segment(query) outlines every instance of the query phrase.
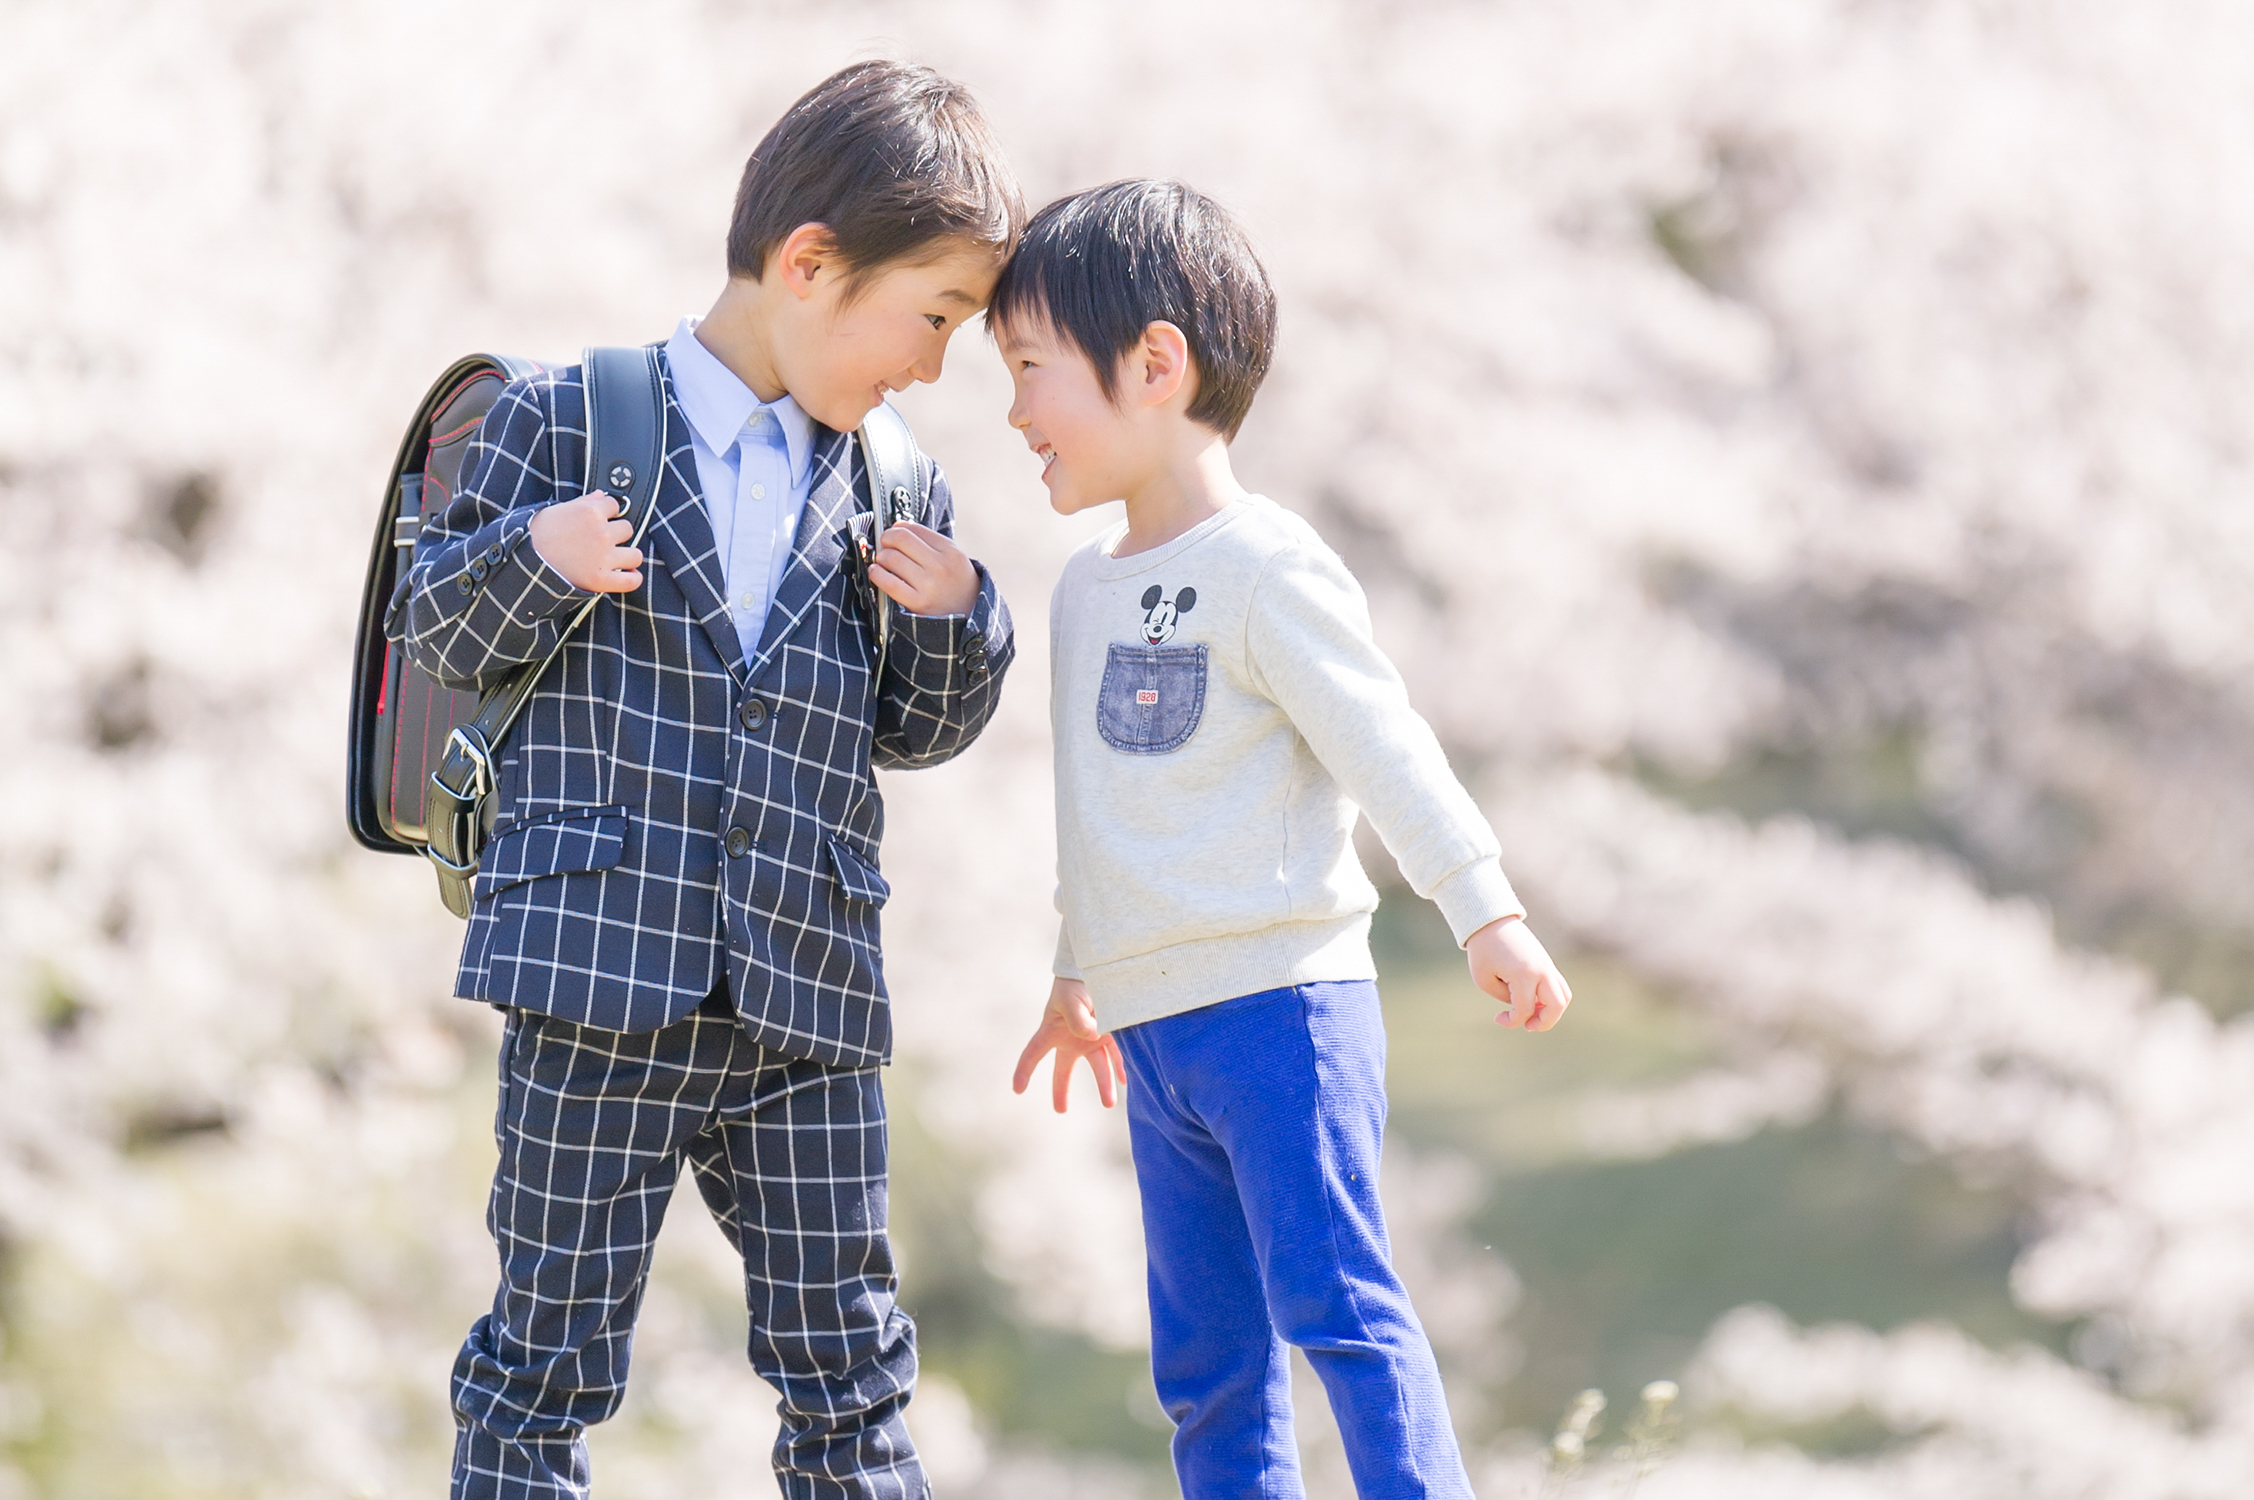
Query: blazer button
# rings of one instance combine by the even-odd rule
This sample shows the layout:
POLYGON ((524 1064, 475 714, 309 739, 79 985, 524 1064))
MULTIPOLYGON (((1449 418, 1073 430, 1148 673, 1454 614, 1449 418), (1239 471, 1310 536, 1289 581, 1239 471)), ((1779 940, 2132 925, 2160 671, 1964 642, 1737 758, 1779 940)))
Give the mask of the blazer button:
POLYGON ((747 830, 739 826, 730 828, 726 835, 725 846, 730 857, 741 858, 747 855, 751 850, 753 841, 747 830))
POLYGON ((763 701, 755 697, 744 700, 739 706, 738 713, 739 721, 747 732, 755 733, 763 728, 768 719, 769 711, 763 701))

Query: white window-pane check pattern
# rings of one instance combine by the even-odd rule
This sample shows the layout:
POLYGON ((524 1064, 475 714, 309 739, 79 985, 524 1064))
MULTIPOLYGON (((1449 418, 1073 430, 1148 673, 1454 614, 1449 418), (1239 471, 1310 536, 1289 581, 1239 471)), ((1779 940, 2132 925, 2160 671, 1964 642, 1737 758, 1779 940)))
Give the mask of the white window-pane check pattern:
MULTIPOLYGON (((456 986, 460 995, 624 1031, 658 1028, 689 1013, 724 974, 752 1038, 785 1053, 848 1066, 885 1060, 891 1044, 876 907, 846 894, 827 846, 833 836, 874 867, 884 819, 872 767, 932 765, 962 751, 990 718, 1013 649, 1008 613, 988 577, 967 617, 896 615, 882 683, 872 681, 873 643, 840 569, 839 534, 868 499, 857 445, 849 435, 816 428, 809 496, 756 651, 748 661, 731 620, 715 538, 698 496, 692 447, 667 378, 666 459, 645 544, 644 586, 603 600, 536 693, 499 761, 499 816, 488 855, 522 878, 477 902, 456 986), (624 807, 623 837, 562 839, 535 826, 556 813, 624 807), (564 861, 543 874, 511 840, 542 841, 564 861)), ((387 626, 417 665, 448 686, 482 686, 549 649, 580 594, 524 541, 536 507, 580 493, 586 443, 583 377, 576 366, 510 385, 488 415, 469 454, 459 495, 425 530, 387 626)), ((943 474, 934 477, 927 523, 951 532, 953 503, 943 474)))
POLYGON ((658 1230, 684 1164, 744 1264, 751 1365, 781 1396, 775 1466, 783 1494, 796 1500, 911 1500, 929 1493, 901 1417, 916 1377, 914 1325, 895 1305, 895 1271, 886 1234, 886 1144, 883 1096, 877 1068, 834 1068, 758 1047, 718 997, 668 1028, 630 1035, 514 1012, 500 1053, 500 1160, 489 1211, 503 1273, 493 1309, 473 1330, 456 1363, 452 1394, 458 1417, 455 1494, 504 1500, 586 1496, 590 1480, 582 1429, 613 1414, 624 1394, 634 1320, 658 1230))
MULTIPOLYGON (((651 1243, 683 1163, 744 1258, 753 1365, 784 1395, 777 1467, 787 1497, 910 1500, 928 1493, 899 1415, 914 1377, 913 1328, 897 1309, 885 1226, 883 1101, 877 1073, 892 1040, 879 946, 877 852, 884 822, 873 767, 930 765, 960 752, 989 719, 1012 651, 1009 616, 988 578, 966 618, 897 617, 880 683, 872 640, 841 574, 839 534, 868 499, 857 446, 846 434, 816 431, 808 496, 763 628, 748 648, 736 629, 687 431, 667 371, 664 467, 656 490, 641 588, 603 600, 547 673, 500 759, 497 822, 484 856, 456 991, 510 1010, 496 1129, 501 1151, 490 1215, 504 1270, 493 1312, 472 1331, 457 1368, 457 1497, 585 1497, 590 1485, 581 1429, 616 1409, 651 1243)), ((583 374, 576 367, 509 386, 479 429, 455 500, 425 529, 386 626, 418 666, 449 686, 481 687, 553 648, 559 626, 583 599, 525 540, 536 508, 580 493, 587 442, 583 374)), ((952 497, 935 471, 928 521, 951 532, 952 497)))

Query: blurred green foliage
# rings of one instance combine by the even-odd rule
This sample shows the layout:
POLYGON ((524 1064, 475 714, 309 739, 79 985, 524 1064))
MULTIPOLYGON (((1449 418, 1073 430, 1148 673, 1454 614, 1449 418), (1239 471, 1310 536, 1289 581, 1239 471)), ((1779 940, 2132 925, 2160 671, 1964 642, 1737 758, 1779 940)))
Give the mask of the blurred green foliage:
POLYGON ((1048 1327, 1016 1314, 1013 1291, 986 1267, 972 1216, 972 1165, 951 1156, 916 1117, 913 1078, 896 1071, 890 1082, 892 1137, 892 1225, 903 1266, 902 1302, 917 1319, 922 1366, 957 1383, 998 1435, 1041 1447, 1106 1453, 1141 1464, 1164 1466, 1167 1440, 1143 1354, 1106 1349, 1074 1332, 1048 1327))
MULTIPOLYGON (((1566 966, 1577 996, 1565 1025, 1534 1038, 1493 1026, 1494 1005, 1470 988, 1441 919, 1427 904, 1396 890, 1382 907, 1375 939, 1387 1004, 1392 1135, 1415 1150, 1454 1153, 1477 1163, 1485 1186, 1468 1226, 1521 1280, 1524 1297, 1507 1324, 1524 1358, 1486 1397, 1481 1438, 1511 1427, 1548 1429, 1583 1387, 1600 1386, 1624 1404, 1652 1377, 1680 1377, 1699 1339, 1721 1313, 1748 1302, 1769 1302, 1803 1323, 1846 1318, 1881 1330, 1923 1318, 1946 1318, 1992 1346, 2028 1340, 2062 1350, 2069 1330, 2034 1319, 2011 1303, 2007 1283, 2025 1203, 2005 1188, 1979 1188, 1832 1109, 1810 1124, 1643 1160, 1593 1160, 1576 1135, 1576 1110, 1591 1090, 1655 1085, 1715 1063, 1720 1049, 1693 1016, 1598 954, 1572 955, 1566 966)), ((959 1383, 998 1435, 1046 1447, 1103 1453, 1165 1474, 1166 1438, 1143 1360, 1016 1316, 1011 1289, 982 1266, 967 1189, 973 1174, 895 1104, 893 1216, 905 1266, 903 1301, 918 1318, 926 1367, 959 1383)), ((1857 1450, 1869 1434, 1799 1434, 1824 1450, 1857 1450)), ((912 1098, 914 1080, 895 1075, 895 1101, 912 1098)))

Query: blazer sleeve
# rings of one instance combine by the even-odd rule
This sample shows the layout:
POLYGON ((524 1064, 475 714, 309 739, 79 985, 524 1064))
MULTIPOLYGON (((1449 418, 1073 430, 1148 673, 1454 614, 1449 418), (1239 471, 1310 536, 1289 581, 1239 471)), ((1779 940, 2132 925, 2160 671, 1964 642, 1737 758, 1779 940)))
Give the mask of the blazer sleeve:
POLYGON ((459 490, 420 531, 411 564, 387 608, 386 633, 415 666, 446 687, 478 691, 519 664, 540 659, 553 650, 575 604, 591 597, 546 563, 529 540, 530 520, 540 507, 561 498, 554 465, 554 382, 517 381, 506 387, 482 422, 466 456, 459 490))
MULTIPOLYGON (((1016 654, 1010 613, 986 567, 974 562, 980 590, 970 611, 965 615, 921 616, 896 611, 877 703, 873 757, 879 767, 914 768, 942 763, 961 753, 981 733, 997 707, 1003 677, 1016 654)), ((935 468, 926 523, 947 536, 954 536, 953 501, 947 479, 935 468)))

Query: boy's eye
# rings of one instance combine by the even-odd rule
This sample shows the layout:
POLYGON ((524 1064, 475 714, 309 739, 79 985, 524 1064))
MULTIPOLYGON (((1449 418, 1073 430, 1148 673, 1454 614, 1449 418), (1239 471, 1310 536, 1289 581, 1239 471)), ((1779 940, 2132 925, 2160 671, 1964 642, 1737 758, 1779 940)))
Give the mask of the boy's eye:
POLYGON ((935 331, 942 329, 946 321, 944 315, 927 315, 927 320, 935 331))

